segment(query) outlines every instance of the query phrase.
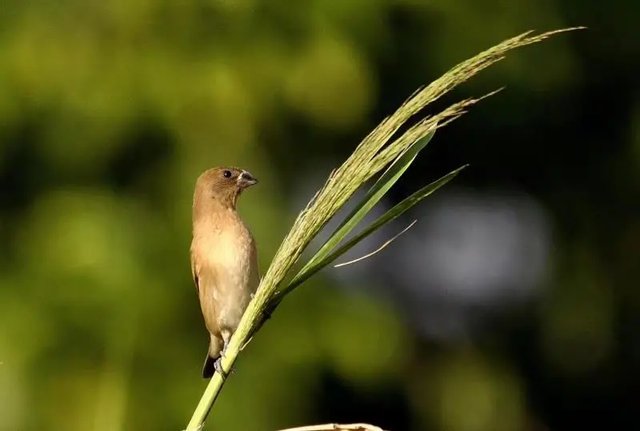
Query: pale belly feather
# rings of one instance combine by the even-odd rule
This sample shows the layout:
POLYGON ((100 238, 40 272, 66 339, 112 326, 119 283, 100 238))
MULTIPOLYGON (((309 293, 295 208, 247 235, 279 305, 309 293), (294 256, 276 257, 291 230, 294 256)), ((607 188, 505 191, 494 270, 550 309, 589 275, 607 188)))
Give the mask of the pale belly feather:
POLYGON ((258 280, 253 239, 244 225, 237 224, 233 229, 211 232, 197 240, 196 246, 202 250, 202 256, 206 256, 206 262, 204 266, 211 269, 209 278, 204 273, 201 282, 200 294, 204 317, 210 332, 225 331, 233 332, 237 327, 244 311, 257 285, 258 280))
POLYGON ((219 327, 235 330, 248 303, 252 292, 251 279, 251 264, 252 260, 250 242, 242 241, 243 245, 239 245, 237 238, 229 238, 229 234, 222 234, 219 239, 217 252, 210 254, 216 257, 213 263, 218 271, 217 282, 213 292, 219 327))

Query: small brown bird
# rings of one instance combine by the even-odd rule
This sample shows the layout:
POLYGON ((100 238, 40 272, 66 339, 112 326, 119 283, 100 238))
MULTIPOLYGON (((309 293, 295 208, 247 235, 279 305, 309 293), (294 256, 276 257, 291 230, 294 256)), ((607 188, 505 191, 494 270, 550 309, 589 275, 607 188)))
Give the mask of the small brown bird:
POLYGON ((204 378, 211 377, 216 369, 220 371, 219 362, 249 302, 259 283, 259 277, 255 242, 252 235, 236 211, 236 206, 239 195, 247 188, 257 183, 256 179, 247 171, 231 167, 219 167, 207 170, 199 176, 196 183, 193 201, 193 237, 191 245, 191 267, 206 327, 210 335, 210 344, 202 372, 204 378))

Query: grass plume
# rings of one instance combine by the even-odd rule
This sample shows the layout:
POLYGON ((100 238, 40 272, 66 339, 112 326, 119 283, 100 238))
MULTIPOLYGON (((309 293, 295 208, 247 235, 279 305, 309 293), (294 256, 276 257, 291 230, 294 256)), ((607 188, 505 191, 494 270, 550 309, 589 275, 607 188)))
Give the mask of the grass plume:
MULTIPOLYGON (((345 245, 338 247, 348 232, 338 235, 308 262, 294 278, 292 270, 304 250, 327 223, 345 204, 361 186, 385 168, 397 161, 419 141, 458 118, 479 101, 495 92, 479 98, 469 98, 456 103, 436 114, 424 118, 407 129, 397 137, 399 131, 413 116, 454 88, 505 57, 508 52, 514 49, 539 42, 557 34, 581 28, 577 27, 536 34, 530 31, 504 41, 457 65, 427 86, 418 90, 391 115, 383 120, 372 132, 367 135, 343 164, 332 172, 326 182, 296 219, 291 229, 281 244, 272 261, 230 342, 222 362, 223 369, 228 372, 232 367, 239 353, 250 340, 253 334, 282 298, 314 273, 328 265, 348 247, 405 211, 454 177, 459 169, 418 191, 392 209, 393 214, 386 214, 345 245)), ((187 427, 187 431, 201 430, 212 406, 224 383, 222 376, 216 372, 209 383, 187 427)))

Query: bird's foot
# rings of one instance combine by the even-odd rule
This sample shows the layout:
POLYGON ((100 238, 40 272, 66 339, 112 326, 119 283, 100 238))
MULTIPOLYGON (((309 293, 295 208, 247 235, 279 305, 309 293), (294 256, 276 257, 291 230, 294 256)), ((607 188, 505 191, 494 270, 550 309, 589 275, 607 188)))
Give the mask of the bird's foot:
POLYGON ((227 380, 226 379, 228 375, 227 372, 223 369, 222 364, 222 356, 220 356, 214 363, 214 368, 216 372, 220 374, 223 380, 227 380))

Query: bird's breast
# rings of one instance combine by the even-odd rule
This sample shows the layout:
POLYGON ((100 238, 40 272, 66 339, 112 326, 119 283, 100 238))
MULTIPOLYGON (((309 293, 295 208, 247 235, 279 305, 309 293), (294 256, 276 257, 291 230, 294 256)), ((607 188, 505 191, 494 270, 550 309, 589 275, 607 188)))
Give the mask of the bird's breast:
POLYGON ((241 285, 250 269, 253 240, 247 230, 239 227, 234 229, 229 228, 221 230, 217 230, 205 235, 197 241, 197 246, 202 251, 201 255, 205 257, 209 266, 215 269, 219 276, 226 282, 222 284, 241 285))
POLYGON ((250 269, 252 238, 244 233, 236 234, 231 234, 227 232, 222 232, 214 243, 215 250, 211 250, 209 254, 212 260, 211 264, 215 265, 221 272, 226 274, 227 281, 230 285, 241 287, 246 283, 246 279, 250 269))
POLYGON ((200 281, 200 298, 205 318, 215 318, 219 327, 226 327, 235 328, 259 281, 256 254, 254 241, 249 231, 239 219, 225 221, 224 225, 211 229, 195 229, 192 247, 192 253, 196 253, 200 258, 203 276, 200 281), (207 311, 211 307, 212 314, 207 311))

